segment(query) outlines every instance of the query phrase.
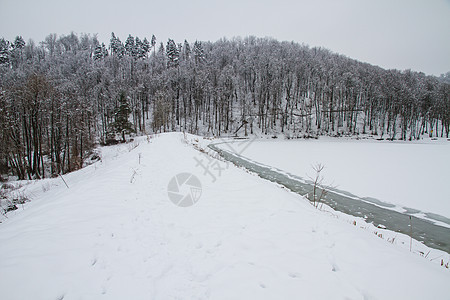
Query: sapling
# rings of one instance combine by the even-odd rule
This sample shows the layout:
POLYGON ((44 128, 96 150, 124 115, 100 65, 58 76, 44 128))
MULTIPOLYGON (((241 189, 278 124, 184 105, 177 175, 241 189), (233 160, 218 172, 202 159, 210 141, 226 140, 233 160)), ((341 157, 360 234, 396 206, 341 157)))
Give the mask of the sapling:
POLYGON ((318 163, 314 165, 313 164, 312 168, 315 172, 315 176, 316 177, 312 178, 308 176, 313 182, 313 192, 312 199, 314 207, 318 208, 319 204, 323 198, 327 195, 327 191, 323 186, 323 181, 324 179, 322 175, 321 177, 321 173, 325 167, 325 166, 320 163, 318 163))

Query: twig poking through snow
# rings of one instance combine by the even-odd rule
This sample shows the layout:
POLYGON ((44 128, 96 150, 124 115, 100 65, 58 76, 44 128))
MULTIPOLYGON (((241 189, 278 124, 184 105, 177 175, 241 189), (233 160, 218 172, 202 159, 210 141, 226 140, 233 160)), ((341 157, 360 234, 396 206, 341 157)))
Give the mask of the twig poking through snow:
POLYGON ((410 253, 412 250, 412 220, 411 216, 409 216, 410 222, 410 253))
POLYGON ((68 189, 69 187, 64 179, 61 174, 58 174, 61 178, 65 184, 68 189))

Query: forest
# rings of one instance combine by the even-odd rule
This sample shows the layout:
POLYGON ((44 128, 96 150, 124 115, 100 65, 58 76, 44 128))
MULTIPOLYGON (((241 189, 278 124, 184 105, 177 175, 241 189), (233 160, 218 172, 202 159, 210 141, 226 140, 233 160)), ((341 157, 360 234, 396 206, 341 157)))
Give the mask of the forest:
POLYGON ((159 42, 154 35, 149 39, 130 35, 122 42, 113 32, 108 45, 99 42, 96 35, 70 33, 62 36, 51 34, 38 44, 18 36, 14 41, 0 40, 0 174, 14 174, 19 179, 36 179, 55 176, 81 168, 96 145, 113 143, 125 139, 127 134, 146 134, 170 131, 183 131, 200 135, 219 136, 247 135, 255 133, 268 136, 281 135, 288 138, 353 135, 370 135, 378 139, 416 140, 424 137, 449 137, 450 123, 450 73, 439 77, 411 71, 387 70, 324 49, 291 42, 280 42, 274 39, 253 37, 224 39, 214 42, 186 41, 178 43, 171 39, 166 42, 159 42))

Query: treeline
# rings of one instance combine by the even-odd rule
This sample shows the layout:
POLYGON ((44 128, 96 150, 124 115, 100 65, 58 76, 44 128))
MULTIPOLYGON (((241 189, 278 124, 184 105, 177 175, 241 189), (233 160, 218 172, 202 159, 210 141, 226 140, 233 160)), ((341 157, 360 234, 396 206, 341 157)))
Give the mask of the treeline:
POLYGON ((99 42, 95 36, 72 34, 59 37, 52 33, 40 44, 17 37, 13 43, 0 38, 0 127, 0 172, 6 173, 12 170, 20 179, 45 177, 71 171, 81 167, 84 160, 97 142, 105 142, 128 132, 146 133, 165 131, 186 131, 197 134, 222 135, 243 134, 256 132, 264 134, 283 133, 289 137, 353 134, 371 134, 383 138, 409 140, 418 139, 422 136, 448 136, 450 123, 450 86, 447 77, 439 78, 411 71, 386 70, 339 55, 323 49, 265 38, 246 37, 212 42, 177 43, 171 39, 158 45, 155 35, 150 39, 130 36, 123 42, 113 34, 108 45, 99 42))

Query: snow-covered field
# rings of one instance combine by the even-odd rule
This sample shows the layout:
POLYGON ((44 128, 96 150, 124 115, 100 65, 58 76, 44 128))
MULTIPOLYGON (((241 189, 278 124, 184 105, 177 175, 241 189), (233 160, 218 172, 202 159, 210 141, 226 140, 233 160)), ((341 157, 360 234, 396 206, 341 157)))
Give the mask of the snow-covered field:
MULTIPOLYGON (((448 262, 450 255, 413 241, 413 251, 409 252, 409 238, 403 235, 376 228, 357 219, 335 212, 317 210, 307 201, 298 195, 224 162, 219 162, 194 149, 190 143, 183 142, 183 134, 173 133, 156 136, 149 142, 144 138, 139 140, 139 146, 121 145, 101 148, 102 161, 64 176, 69 188, 58 178, 31 183, 22 188, 33 200, 8 215, 0 225, 0 299, 263 299, 447 299, 450 294, 450 270, 440 265, 440 261, 448 262), (185 208, 174 205, 169 199, 167 189, 172 177, 183 172, 193 173, 202 183, 202 193, 196 204, 185 208)), ((259 147, 270 148, 271 143, 255 144, 245 151, 250 155, 259 147)), ((189 136, 189 142, 202 145, 211 141, 189 136)), ((360 154, 367 158, 371 153, 360 154)))
MULTIPOLYGON (((324 183, 333 186, 361 197, 370 197, 385 202, 397 205, 397 210, 404 211, 401 207, 417 209, 423 212, 430 212, 450 218, 450 142, 444 139, 438 140, 424 140, 417 142, 362 140, 321 137, 317 140, 255 140, 240 154, 257 162, 274 167, 306 179, 316 174, 311 167, 319 163, 325 166, 321 174, 324 178, 324 183)), ((241 151, 244 147, 221 145, 222 149, 241 151)))

